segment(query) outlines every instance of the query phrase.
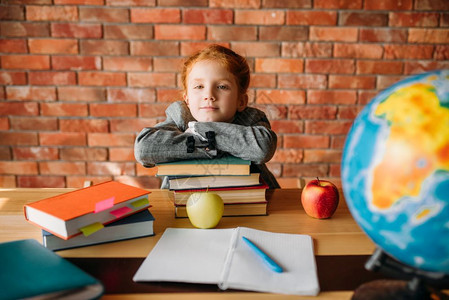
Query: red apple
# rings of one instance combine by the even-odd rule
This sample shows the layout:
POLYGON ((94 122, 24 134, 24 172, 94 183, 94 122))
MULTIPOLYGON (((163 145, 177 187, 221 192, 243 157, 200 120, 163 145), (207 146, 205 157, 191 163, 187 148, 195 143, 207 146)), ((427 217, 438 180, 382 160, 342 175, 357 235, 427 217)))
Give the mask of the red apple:
POLYGON ((314 218, 321 219, 329 218, 333 215, 337 208, 339 201, 339 193, 337 188, 332 182, 324 180, 320 180, 318 178, 315 180, 311 180, 304 188, 301 195, 301 201, 305 211, 308 215, 314 218))

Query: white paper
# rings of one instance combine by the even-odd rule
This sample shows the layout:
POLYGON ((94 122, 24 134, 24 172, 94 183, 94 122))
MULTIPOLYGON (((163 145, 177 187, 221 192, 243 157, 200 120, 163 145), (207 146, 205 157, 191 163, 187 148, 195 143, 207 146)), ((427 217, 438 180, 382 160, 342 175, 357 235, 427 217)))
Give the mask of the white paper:
POLYGON ((157 244, 140 267, 132 280, 137 281, 162 281, 218 284, 220 288, 225 289, 229 288, 265 292, 302 295, 318 295, 319 287, 313 250, 313 242, 311 237, 307 235, 287 234, 275 233, 242 227, 232 229, 214 229, 210 230, 194 229, 167 229, 157 244), (242 236, 247 237, 280 265, 283 269, 283 273, 277 273, 268 268, 260 258, 242 240, 242 236))

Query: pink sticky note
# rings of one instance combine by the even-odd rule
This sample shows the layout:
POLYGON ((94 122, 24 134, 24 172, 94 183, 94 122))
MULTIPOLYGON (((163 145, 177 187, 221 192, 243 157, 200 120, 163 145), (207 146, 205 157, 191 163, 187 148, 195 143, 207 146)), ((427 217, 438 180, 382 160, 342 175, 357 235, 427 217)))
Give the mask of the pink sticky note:
POLYGON ((115 196, 110 198, 106 199, 96 203, 95 205, 95 209, 94 213, 98 213, 99 212, 110 208, 113 207, 114 203, 115 196))
POLYGON ((116 217, 117 218, 118 218, 132 211, 133 210, 126 206, 112 211, 110 213, 116 217))

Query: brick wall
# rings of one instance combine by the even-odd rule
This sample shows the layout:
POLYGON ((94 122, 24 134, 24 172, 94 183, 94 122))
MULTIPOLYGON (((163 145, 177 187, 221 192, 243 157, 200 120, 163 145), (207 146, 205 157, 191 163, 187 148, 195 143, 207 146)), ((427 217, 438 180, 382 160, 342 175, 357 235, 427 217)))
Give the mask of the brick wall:
POLYGON ((159 181, 154 177, 155 169, 145 169, 136 163, 133 156, 133 143, 136 135, 144 126, 151 126, 164 119, 164 110, 172 101, 179 100, 179 66, 182 58, 209 43, 223 44, 248 57, 253 71, 250 95, 251 104, 267 112, 279 139, 278 149, 269 166, 284 187, 296 187, 298 177, 309 179, 316 176, 329 179, 339 184, 341 154, 346 134, 355 116, 377 92, 408 75, 434 69, 449 68, 449 2, 445 0, 246 0, 239 1, 208 0, 0 0, 0 187, 81 187, 85 179, 99 182, 112 179, 145 187, 158 187, 159 181))

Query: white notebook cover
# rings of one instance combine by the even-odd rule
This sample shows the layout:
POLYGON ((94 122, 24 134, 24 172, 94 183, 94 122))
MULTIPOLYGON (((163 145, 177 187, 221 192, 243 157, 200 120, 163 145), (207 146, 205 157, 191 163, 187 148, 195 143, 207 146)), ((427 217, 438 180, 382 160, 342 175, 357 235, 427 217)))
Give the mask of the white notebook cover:
POLYGON ((306 235, 275 233, 242 227, 231 229, 198 229, 168 228, 133 277, 133 281, 160 281, 217 284, 222 290, 227 288, 274 293, 304 295, 318 295, 319 289, 312 238, 306 235), (260 258, 242 241, 242 236, 247 237, 279 264, 285 270, 281 273, 276 273, 267 267, 260 258))

